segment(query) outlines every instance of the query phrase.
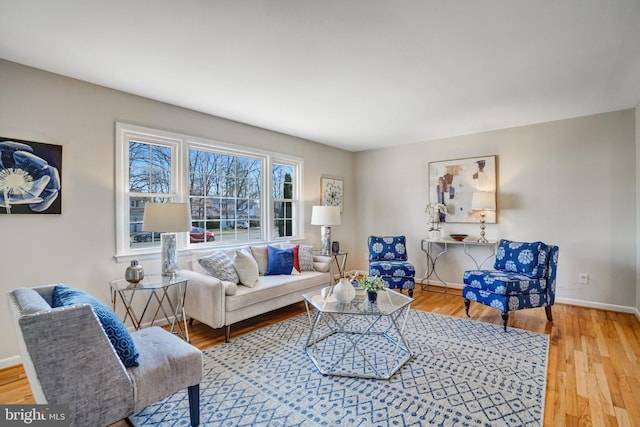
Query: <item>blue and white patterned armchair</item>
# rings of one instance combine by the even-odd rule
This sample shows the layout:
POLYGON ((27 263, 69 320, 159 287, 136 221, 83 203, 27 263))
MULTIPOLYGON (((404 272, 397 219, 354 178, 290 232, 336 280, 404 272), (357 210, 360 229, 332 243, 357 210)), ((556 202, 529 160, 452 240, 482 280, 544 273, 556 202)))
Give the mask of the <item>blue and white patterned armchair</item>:
POLYGON ((527 308, 544 307, 548 321, 552 321, 551 307, 555 301, 556 275, 559 247, 539 242, 516 242, 502 239, 499 243, 493 270, 469 270, 464 272, 464 287, 462 293, 464 299, 467 317, 469 314, 470 301, 475 301, 501 310, 504 327, 506 332, 509 311, 527 308))
POLYGON ((371 236, 368 238, 369 260, 369 276, 380 276, 384 281, 387 288, 394 289, 407 289, 409 297, 412 297, 415 286, 415 268, 408 260, 406 248, 406 240, 405 236, 371 236))

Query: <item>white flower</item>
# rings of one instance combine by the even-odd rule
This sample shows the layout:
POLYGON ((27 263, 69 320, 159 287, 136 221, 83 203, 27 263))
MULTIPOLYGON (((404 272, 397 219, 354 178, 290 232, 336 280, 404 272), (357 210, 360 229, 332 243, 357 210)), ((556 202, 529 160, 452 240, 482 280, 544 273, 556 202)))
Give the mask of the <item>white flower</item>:
POLYGON ((445 204, 441 203, 427 203, 425 210, 429 218, 430 224, 431 222, 430 230, 436 230, 440 228, 436 224, 440 222, 440 214, 447 214, 447 208, 445 204))

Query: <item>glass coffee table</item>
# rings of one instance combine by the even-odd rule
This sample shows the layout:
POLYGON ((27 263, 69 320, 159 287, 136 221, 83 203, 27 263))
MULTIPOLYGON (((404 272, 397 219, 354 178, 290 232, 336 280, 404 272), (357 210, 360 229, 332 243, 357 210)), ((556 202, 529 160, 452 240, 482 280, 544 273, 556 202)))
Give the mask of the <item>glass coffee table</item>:
POLYGON ((330 295, 325 298, 320 290, 303 295, 310 324, 310 332, 305 345, 305 352, 323 375, 384 379, 390 379, 412 356, 403 334, 413 298, 391 290, 379 292, 376 304, 369 302, 363 290, 358 289, 354 300, 347 304, 339 303, 330 295))

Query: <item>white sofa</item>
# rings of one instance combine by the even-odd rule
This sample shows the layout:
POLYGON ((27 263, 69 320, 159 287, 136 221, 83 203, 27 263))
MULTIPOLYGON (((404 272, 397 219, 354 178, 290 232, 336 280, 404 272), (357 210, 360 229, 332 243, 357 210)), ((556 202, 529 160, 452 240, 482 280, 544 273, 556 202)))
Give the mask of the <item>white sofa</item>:
POLYGON ((230 249, 193 252, 187 269, 180 270, 180 274, 189 277, 185 302, 186 315, 213 328, 225 327, 225 341, 229 342, 231 325, 240 321, 301 301, 303 294, 331 285, 332 270, 331 265, 332 258, 327 256, 310 255, 310 246, 306 246, 307 271, 286 275, 264 275, 266 268, 266 255, 267 245, 237 247, 230 249), (200 264, 199 260, 213 255, 225 254, 233 261, 237 250, 252 256, 258 266, 259 274, 253 287, 215 277, 200 264), (309 267, 309 256, 313 256, 313 267, 309 267))

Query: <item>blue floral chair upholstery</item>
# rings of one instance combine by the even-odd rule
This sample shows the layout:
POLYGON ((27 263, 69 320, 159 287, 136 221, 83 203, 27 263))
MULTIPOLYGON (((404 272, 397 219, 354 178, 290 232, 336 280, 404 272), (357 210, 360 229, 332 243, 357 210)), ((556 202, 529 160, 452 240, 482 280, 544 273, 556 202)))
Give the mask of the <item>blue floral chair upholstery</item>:
POLYGON ((394 289, 407 289, 409 297, 412 297, 415 286, 415 268, 408 260, 406 249, 406 240, 405 236, 371 236, 368 238, 369 260, 369 276, 380 276, 384 281, 387 288, 394 289))
POLYGON ((506 332, 509 311, 527 308, 544 307, 548 321, 552 321, 551 307, 555 301, 556 275, 559 247, 539 242, 516 242, 502 239, 499 243, 493 270, 469 270, 464 272, 464 287, 462 293, 464 298, 466 313, 469 317, 470 302, 475 301, 501 310, 504 327, 506 332))

